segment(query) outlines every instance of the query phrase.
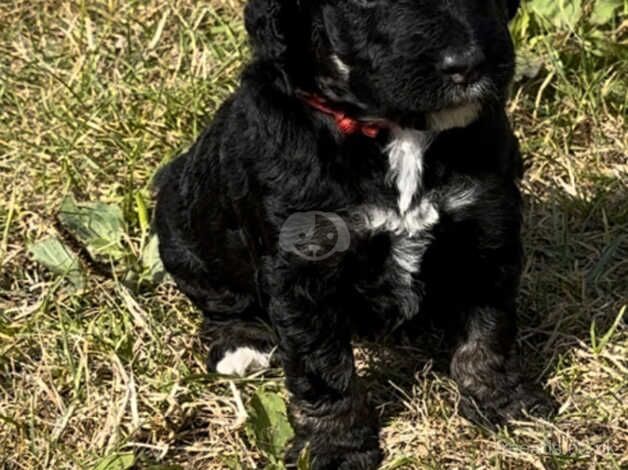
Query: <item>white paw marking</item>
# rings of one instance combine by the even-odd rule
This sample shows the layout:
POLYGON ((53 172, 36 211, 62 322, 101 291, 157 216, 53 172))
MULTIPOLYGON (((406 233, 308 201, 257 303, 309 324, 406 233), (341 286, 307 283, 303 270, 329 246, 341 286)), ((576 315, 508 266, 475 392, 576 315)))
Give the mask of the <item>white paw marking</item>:
POLYGON ((264 353, 249 347, 240 347, 233 351, 228 351, 218 363, 215 370, 220 374, 227 375, 244 376, 248 373, 268 368, 270 363, 270 359, 271 353, 264 353))

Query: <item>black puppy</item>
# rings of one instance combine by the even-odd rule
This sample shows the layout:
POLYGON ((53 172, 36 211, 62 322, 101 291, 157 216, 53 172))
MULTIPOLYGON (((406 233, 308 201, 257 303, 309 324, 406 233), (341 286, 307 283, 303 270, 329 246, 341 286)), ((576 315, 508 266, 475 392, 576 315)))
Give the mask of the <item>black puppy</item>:
POLYGON ((521 199, 517 184, 522 168, 517 142, 503 111, 515 55, 506 25, 519 6, 514 0, 250 0, 245 11, 246 26, 252 41, 253 61, 244 69, 241 86, 216 114, 213 124, 187 153, 174 161, 158 175, 156 221, 162 259, 179 286, 205 314, 206 333, 212 338, 210 367, 222 373, 242 373, 268 364, 270 350, 277 349, 291 396, 290 413, 296 436, 286 459, 291 463, 308 442, 316 469, 374 468, 381 461, 377 420, 356 377, 351 341, 358 334, 386 334, 431 315, 455 342, 450 371, 462 394, 461 412, 475 421, 502 423, 523 411, 545 407, 543 395, 525 383, 511 355, 516 333, 515 303, 521 268, 521 199))

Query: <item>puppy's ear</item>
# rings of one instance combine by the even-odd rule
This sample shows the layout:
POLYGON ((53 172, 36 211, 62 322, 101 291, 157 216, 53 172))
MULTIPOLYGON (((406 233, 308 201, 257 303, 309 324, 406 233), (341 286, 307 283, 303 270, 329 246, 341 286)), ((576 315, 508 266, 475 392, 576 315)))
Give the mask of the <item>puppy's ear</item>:
POLYGON ((507 4, 508 10, 509 19, 513 19, 515 16, 520 6, 520 0, 507 0, 507 4))
POLYGON ((297 17, 299 0, 249 0, 245 9, 245 25, 251 40, 254 54, 259 58, 270 60, 280 60, 285 59, 288 52, 288 48, 295 30, 297 17))

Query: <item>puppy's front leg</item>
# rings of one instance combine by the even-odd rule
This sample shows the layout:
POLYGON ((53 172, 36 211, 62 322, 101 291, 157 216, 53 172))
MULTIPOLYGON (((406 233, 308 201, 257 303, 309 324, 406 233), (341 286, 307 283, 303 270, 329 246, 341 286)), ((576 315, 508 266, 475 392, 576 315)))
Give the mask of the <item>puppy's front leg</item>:
POLYGON ((462 395, 461 412, 466 418, 476 423, 491 426, 505 424, 511 419, 520 417, 524 410, 532 414, 545 416, 551 414, 553 407, 551 400, 539 387, 526 380, 513 353, 516 333, 516 319, 514 311, 487 306, 472 308, 468 313, 461 337, 451 362, 451 374, 458 384, 462 395))
POLYGON ((308 272, 292 270, 288 267, 275 266, 270 311, 273 324, 279 339, 279 353, 285 370, 287 387, 291 395, 290 418, 295 431, 295 438, 285 460, 290 464, 294 464, 302 448, 309 446, 313 469, 375 469, 381 460, 378 436, 378 419, 368 405, 365 392, 360 386, 356 378, 348 317, 342 307, 342 294, 336 280, 325 267, 312 267, 308 272))

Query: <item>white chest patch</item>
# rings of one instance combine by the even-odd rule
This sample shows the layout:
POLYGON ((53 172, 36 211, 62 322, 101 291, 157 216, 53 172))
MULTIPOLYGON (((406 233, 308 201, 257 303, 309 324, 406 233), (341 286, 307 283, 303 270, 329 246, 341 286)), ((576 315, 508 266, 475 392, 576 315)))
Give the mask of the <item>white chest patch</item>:
POLYGON ((427 230, 437 223, 439 219, 439 214, 436 208, 428 197, 424 197, 419 205, 413 208, 400 215, 395 209, 384 209, 375 207, 367 209, 367 226, 369 230, 376 231, 384 230, 399 235, 405 235, 413 237, 422 232, 427 230))
POLYGON ((268 368, 270 363, 270 357, 271 353, 264 353, 249 347, 242 347, 226 353, 216 366, 216 371, 220 374, 227 375, 244 376, 248 373, 268 368))
POLYGON ((376 232, 385 231, 394 234, 392 250, 392 259, 394 263, 395 274, 398 280, 397 286, 394 290, 400 302, 400 308, 408 316, 412 316, 416 311, 418 300, 415 293, 410 289, 413 282, 413 277, 419 270, 422 258, 432 239, 430 229, 439 222, 439 212, 428 196, 424 196, 420 204, 416 205, 408 210, 403 215, 394 209, 386 209, 371 207, 366 210, 367 230, 376 232))
POLYGON ((406 213, 410 207, 414 196, 420 188, 422 182, 423 170, 423 158, 433 138, 433 133, 414 130, 404 129, 398 128, 393 131, 393 137, 387 148, 389 158, 390 172, 389 176, 390 180, 395 182, 399 195, 398 205, 401 216, 406 213))

